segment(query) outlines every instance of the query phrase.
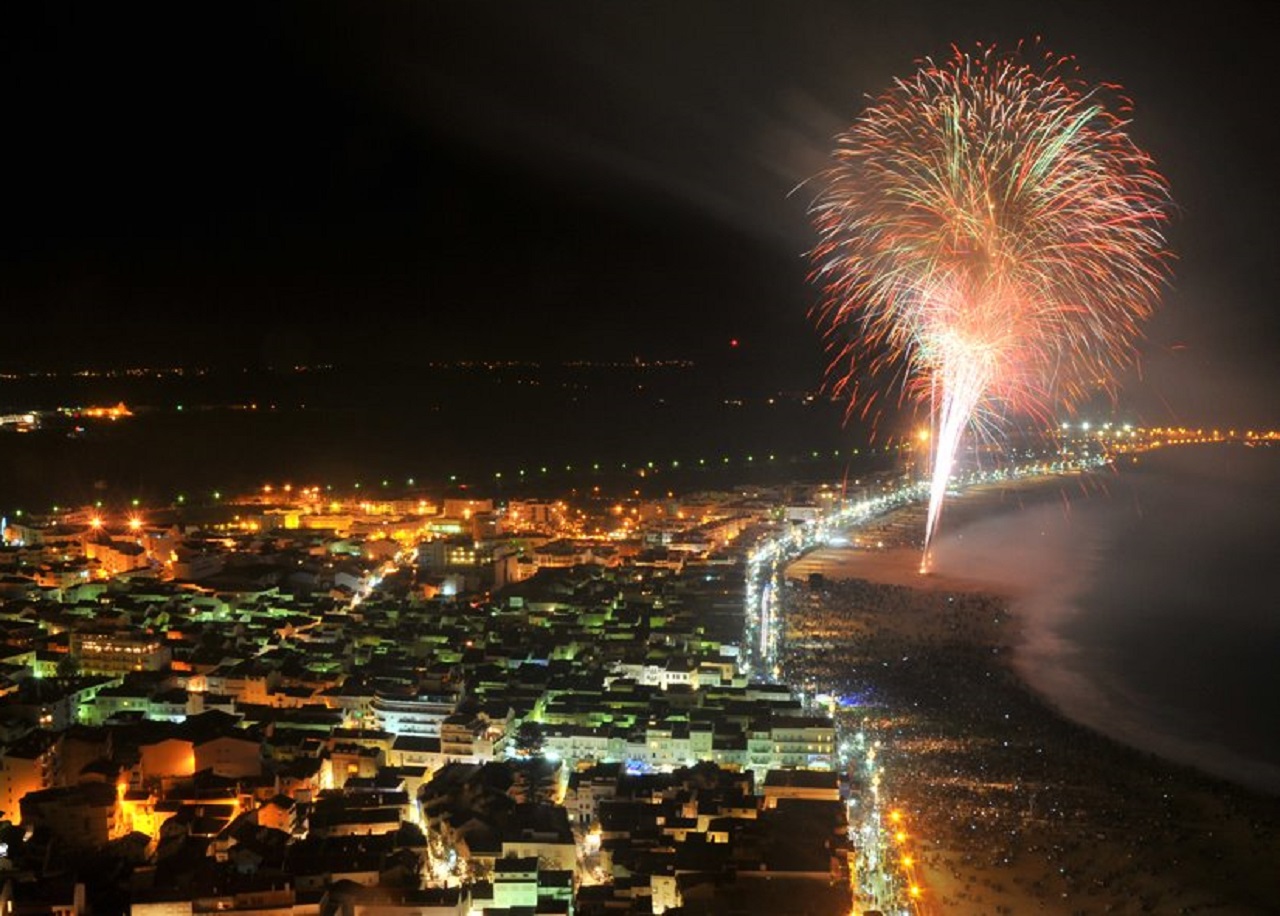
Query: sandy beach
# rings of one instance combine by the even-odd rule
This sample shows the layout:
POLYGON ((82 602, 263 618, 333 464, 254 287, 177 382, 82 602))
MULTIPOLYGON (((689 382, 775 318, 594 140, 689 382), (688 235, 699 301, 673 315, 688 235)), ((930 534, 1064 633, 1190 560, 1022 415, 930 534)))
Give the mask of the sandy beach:
MULTIPOLYGON (((920 575, 919 510, 909 509, 858 533, 859 546, 818 550, 789 566, 785 591, 789 677, 861 698, 861 705, 841 711, 849 724, 868 729, 883 740, 887 790, 909 827, 900 853, 912 860, 912 876, 922 887, 920 912, 956 914, 1021 913, 1075 914, 1118 913, 1274 914, 1280 911, 1280 797, 1258 794, 1122 745, 1066 719, 1029 688, 1012 661, 1029 622, 1018 617, 1016 594, 994 594, 986 577, 941 571, 920 575)), ((956 514, 976 519, 1010 494, 992 490, 956 514)), ((1014 499, 1045 497, 1024 485, 1014 499)))

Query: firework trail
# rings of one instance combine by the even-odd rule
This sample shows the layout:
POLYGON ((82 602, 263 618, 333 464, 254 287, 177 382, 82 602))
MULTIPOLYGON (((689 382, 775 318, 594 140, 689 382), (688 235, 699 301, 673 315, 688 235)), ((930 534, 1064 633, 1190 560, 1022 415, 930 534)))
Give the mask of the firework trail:
POLYGON ((1139 325, 1151 313, 1168 273, 1163 229, 1170 201, 1166 182, 1125 132, 1128 103, 1109 86, 1089 87, 1069 74, 1070 60, 1045 57, 1038 67, 989 48, 972 55, 958 50, 941 66, 926 60, 911 78, 894 82, 841 137, 810 211, 819 234, 813 278, 824 294, 815 316, 827 339, 836 391, 850 397, 850 410, 863 399, 854 379, 862 370, 901 372, 907 398, 930 408, 933 456, 922 570, 926 567, 952 466, 964 431, 1018 414, 1042 420, 1098 390, 1110 390, 1119 371, 1132 362, 1139 325))

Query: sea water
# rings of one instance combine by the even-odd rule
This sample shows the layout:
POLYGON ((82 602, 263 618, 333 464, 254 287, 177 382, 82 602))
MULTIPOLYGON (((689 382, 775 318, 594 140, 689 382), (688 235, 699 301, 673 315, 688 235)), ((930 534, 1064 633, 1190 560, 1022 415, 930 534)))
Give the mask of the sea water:
POLYGON ((1269 793, 1280 793, 1280 589, 1275 560, 1280 543, 1280 449, 1236 444, 1163 449, 1120 462, 1114 473, 1062 485, 1058 497, 974 521, 946 534, 935 551, 939 572, 965 574, 1008 589, 1024 628, 1014 662, 1026 681, 1068 717, 1136 747, 1269 793))

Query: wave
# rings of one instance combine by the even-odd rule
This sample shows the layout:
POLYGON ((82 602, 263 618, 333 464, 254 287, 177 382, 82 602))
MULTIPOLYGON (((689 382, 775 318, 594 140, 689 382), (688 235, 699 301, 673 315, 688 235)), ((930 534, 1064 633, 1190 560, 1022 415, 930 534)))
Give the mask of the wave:
POLYGON ((1062 497, 971 521, 939 539, 934 554, 937 572, 974 580, 1007 595, 1022 627, 1013 665, 1026 683, 1068 718, 1132 746, 1264 792, 1280 794, 1280 739, 1274 727, 1274 697, 1280 696, 1280 675, 1273 662, 1280 650, 1280 624, 1273 613, 1269 564, 1258 561, 1280 543, 1280 524, 1272 515, 1270 494, 1280 486, 1280 452, 1246 455, 1236 446, 1229 452, 1216 448, 1160 456, 1105 481, 1106 486, 1063 491, 1062 497))

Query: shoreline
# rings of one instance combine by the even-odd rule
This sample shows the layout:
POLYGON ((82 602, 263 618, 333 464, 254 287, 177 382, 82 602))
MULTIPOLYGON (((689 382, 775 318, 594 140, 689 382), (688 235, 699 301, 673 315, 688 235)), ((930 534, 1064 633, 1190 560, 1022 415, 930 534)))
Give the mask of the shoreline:
POLYGON ((1095 912, 1245 914, 1275 912, 1280 902, 1280 876, 1272 874, 1280 855, 1280 799, 1142 751, 1070 718, 1039 690, 1014 651, 1029 630, 1016 593, 998 596, 990 582, 976 576, 918 572, 920 551, 908 544, 912 509, 859 534, 887 545, 881 549, 818 550, 787 567, 788 629, 811 646, 793 653, 787 665, 801 679, 822 682, 846 677, 845 688, 866 701, 854 714, 885 740, 887 792, 922 837, 911 849, 930 903, 922 912, 955 913, 1045 912, 1066 916, 1095 912), (805 585, 812 571, 824 575, 817 592, 805 585))
POLYGON ((1153 717, 1142 713, 1148 703, 1107 671, 1063 664, 1079 650, 1059 629, 1081 611, 1080 583, 1094 576, 1095 553, 1110 549, 1111 535, 1084 527, 1071 533, 1085 535, 1085 543, 1068 543, 1062 531, 1043 531, 1053 552, 1068 558, 1061 564, 1045 564, 1038 554, 1044 547, 1004 534, 1006 517, 1016 512, 1058 514, 1058 497, 1066 503, 1066 481, 1085 493, 1107 487, 1096 474, 1071 477, 1043 477, 971 488, 968 501, 960 501, 933 550, 934 570, 919 573, 922 506, 901 509, 872 526, 873 534, 861 538, 861 549, 831 548, 815 551, 791 567, 792 574, 835 568, 834 578, 856 578, 928 592, 941 590, 996 595, 1008 606, 1022 637, 1012 648, 1012 666, 1030 690, 1062 717, 1131 748, 1280 799, 1280 768, 1246 756, 1226 746, 1214 745, 1177 732, 1160 730, 1153 717), (956 572, 968 566, 972 574, 956 572))

